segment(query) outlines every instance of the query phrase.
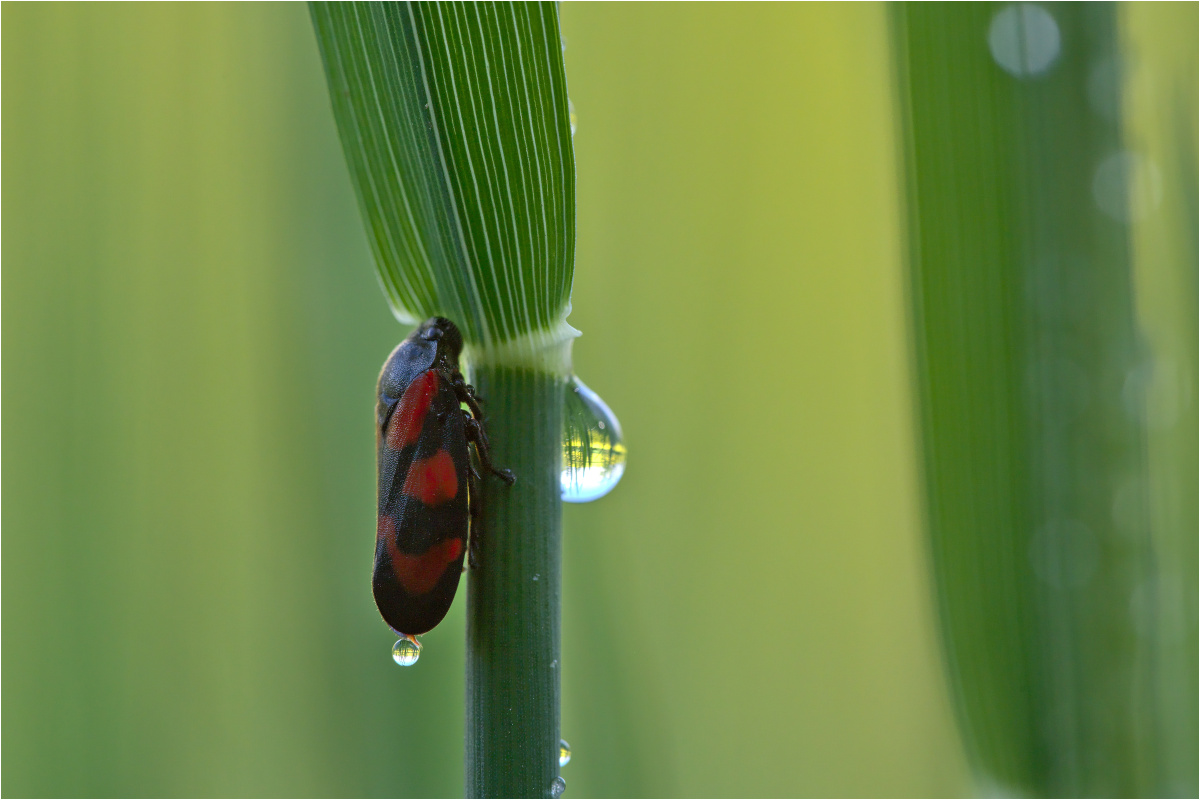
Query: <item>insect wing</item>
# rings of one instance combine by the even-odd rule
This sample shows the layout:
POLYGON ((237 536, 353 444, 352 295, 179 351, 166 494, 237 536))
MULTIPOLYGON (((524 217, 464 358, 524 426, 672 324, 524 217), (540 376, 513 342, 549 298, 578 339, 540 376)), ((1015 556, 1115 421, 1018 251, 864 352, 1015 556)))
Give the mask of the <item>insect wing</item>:
POLYGON ((432 369, 415 377, 387 418, 378 438, 379 479, 377 535, 373 580, 374 599, 384 619, 397 633, 422 634, 437 625, 449 610, 460 579, 469 526, 468 481, 469 457, 463 414, 453 389, 432 369))
POLYGON ((401 397, 414 381, 432 368, 437 356, 436 343, 420 339, 419 329, 403 341, 390 353, 381 370, 377 385, 377 437, 381 436, 390 421, 390 416, 395 410, 401 397))

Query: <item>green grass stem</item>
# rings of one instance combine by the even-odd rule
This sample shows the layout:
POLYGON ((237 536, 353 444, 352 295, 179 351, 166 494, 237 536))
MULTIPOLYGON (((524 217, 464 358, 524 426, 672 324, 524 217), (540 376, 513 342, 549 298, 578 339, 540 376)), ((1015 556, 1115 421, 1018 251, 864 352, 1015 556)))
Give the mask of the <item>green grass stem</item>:
POLYGON ((452 318, 464 332, 467 360, 485 404, 493 461, 518 475, 513 488, 488 475, 482 482, 482 517, 476 523, 478 565, 468 580, 466 786, 468 796, 548 797, 558 770, 562 387, 571 370, 569 341, 575 333, 566 323, 574 266, 574 161, 556 3, 314 3, 312 17, 327 74, 334 113, 383 288, 399 321, 411 323, 435 314, 452 318))
POLYGON ((474 371, 473 379, 485 402, 493 460, 518 475, 512 487, 495 478, 485 478, 476 568, 470 572, 467 596, 466 791, 468 797, 549 797, 552 782, 558 774, 560 685, 561 531, 560 469, 563 380, 552 374, 523 368, 485 367, 474 371))

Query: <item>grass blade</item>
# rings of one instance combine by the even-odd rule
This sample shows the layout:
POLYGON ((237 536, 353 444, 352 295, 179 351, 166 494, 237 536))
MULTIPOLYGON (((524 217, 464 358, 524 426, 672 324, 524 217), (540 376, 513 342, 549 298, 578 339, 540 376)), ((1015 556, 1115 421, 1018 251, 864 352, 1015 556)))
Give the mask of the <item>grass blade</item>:
POLYGON ((565 322, 574 271, 574 165, 557 12, 554 3, 526 4, 390 3, 316 3, 312 15, 329 82, 334 111, 384 291, 400 321, 412 323, 436 314, 456 320, 471 346, 490 353, 503 344, 533 336, 539 343, 558 342, 570 334, 565 322))
POLYGON ((574 261, 574 162, 556 4, 320 3, 311 6, 339 129, 383 287, 399 320, 411 323, 435 314, 452 318, 463 330, 472 377, 486 404, 493 458, 518 476, 512 488, 488 476, 479 483, 481 514, 471 527, 479 568, 471 572, 467 594, 466 789, 468 796, 549 796, 558 769, 561 530, 560 474, 564 377, 570 374, 570 341, 575 332, 566 324, 574 261))
POLYGON ((895 14, 907 142, 911 286, 929 534, 947 661, 964 732, 977 769, 993 790, 1035 795, 1145 795, 1177 790, 1158 762, 1159 696, 1181 688, 1163 684, 1147 666, 1157 647, 1135 628, 1130 599, 1158 584, 1164 557, 1150 523, 1145 402, 1137 376, 1148 359, 1136 313, 1130 231, 1147 177, 1138 156, 1123 150, 1120 81, 1099 79, 1097 66, 1121 64, 1116 6, 1107 4, 905 4, 895 14))

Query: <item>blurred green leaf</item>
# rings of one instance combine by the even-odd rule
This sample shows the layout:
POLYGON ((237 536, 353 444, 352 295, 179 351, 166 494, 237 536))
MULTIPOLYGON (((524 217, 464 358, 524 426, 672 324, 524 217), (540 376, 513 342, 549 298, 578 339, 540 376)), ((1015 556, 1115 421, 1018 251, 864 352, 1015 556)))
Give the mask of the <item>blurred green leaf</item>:
POLYGON ((437 313, 457 321, 469 343, 486 349, 529 335, 562 339, 573 275, 575 227, 574 162, 556 4, 314 3, 311 8, 339 131, 384 290, 399 320, 411 323, 437 313))
POLYGON ((1158 651, 1155 628, 1140 618, 1181 563, 1181 551, 1164 552, 1150 525, 1145 385, 1153 364, 1136 311, 1130 227, 1153 210, 1161 191, 1153 162, 1124 146, 1117 6, 1106 4, 910 5, 897 8, 896 25, 906 117, 911 285, 929 533, 946 653, 962 724, 976 768, 992 790, 1037 795, 1150 795, 1194 790, 1196 778, 1163 767, 1161 698, 1183 692, 1148 665, 1158 651))

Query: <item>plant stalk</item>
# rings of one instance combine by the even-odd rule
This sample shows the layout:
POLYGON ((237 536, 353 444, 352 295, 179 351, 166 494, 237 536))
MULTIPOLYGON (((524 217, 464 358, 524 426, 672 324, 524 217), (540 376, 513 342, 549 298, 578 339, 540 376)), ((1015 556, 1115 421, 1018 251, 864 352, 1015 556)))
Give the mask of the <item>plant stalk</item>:
POLYGON ((1147 510, 1146 427, 1140 375, 1147 368, 1133 291, 1118 82, 1096 82, 1096 64, 1121 64, 1116 7, 1107 4, 986 6, 906 4, 895 8, 906 121, 914 336, 931 555, 949 674, 970 756, 987 792, 1039 796, 1140 796, 1173 791, 1160 765, 1156 696, 1177 691, 1153 680, 1153 633, 1138 630, 1132 607, 1150 600, 1162 580, 1156 564, 1165 557, 1153 538, 1147 510))
POLYGON ((548 797, 558 772, 560 687, 561 553, 561 497, 560 480, 563 379, 551 373, 524 368, 485 367, 474 370, 472 378, 484 405, 493 463, 514 472, 517 481, 511 488, 494 476, 484 475, 475 549, 476 565, 469 575, 467 621, 465 788, 467 797, 548 797))

